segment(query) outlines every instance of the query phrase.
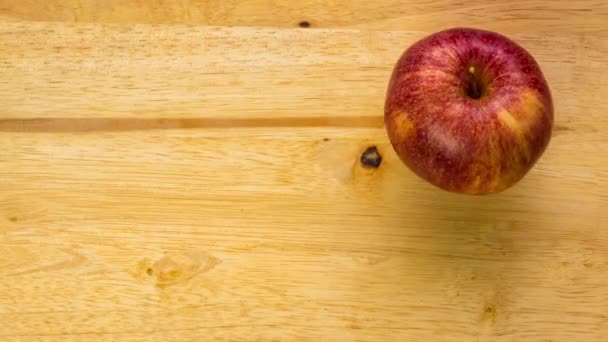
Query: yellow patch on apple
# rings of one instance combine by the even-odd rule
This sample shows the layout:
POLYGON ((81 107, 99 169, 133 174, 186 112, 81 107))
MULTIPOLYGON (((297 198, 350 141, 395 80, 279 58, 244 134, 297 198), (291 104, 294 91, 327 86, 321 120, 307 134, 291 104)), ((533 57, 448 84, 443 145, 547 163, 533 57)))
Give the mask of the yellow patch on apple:
POLYGON ((414 127, 414 123, 410 120, 406 112, 401 111, 393 114, 393 124, 395 127, 396 132, 399 132, 399 136, 403 138, 402 139, 410 135, 411 132, 414 127))

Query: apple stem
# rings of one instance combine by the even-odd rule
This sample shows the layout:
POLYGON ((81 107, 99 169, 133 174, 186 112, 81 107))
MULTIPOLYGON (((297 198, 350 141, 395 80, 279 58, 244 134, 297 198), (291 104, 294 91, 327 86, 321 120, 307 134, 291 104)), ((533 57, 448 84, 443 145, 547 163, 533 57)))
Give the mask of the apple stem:
POLYGON ((468 87, 467 95, 473 99, 477 99, 481 98, 481 86, 480 81, 477 76, 475 72, 476 71, 474 66, 470 66, 468 70, 470 75, 468 82, 468 87))

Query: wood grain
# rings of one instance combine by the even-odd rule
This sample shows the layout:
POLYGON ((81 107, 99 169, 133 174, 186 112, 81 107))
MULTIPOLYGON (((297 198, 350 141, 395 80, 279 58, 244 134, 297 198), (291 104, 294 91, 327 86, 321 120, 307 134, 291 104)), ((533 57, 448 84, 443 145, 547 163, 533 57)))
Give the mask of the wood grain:
POLYGON ((371 1, 351 0, 333 1, 305 0, 296 2, 280 0, 61 0, 48 0, 43 3, 33 0, 0 0, 0 14, 11 20, 112 23, 181 24, 223 26, 257 26, 286 28, 297 27, 305 20, 312 28, 351 28, 431 31, 454 26, 479 26, 494 30, 522 33, 542 33, 546 35, 578 33, 607 33, 606 21, 608 2, 600 0, 575 0, 555 2, 543 0, 509 0, 498 2, 491 2, 444 0, 419 1, 411 0, 387 0, 371 1))
POLYGON ((249 341, 295 340, 362 341, 601 341, 608 333, 608 154, 608 70, 607 5, 601 1, 509 1, 497 4, 445 1, 316 2, 250 1, 24 1, 0 0, 0 340, 249 341), (554 138, 540 162, 520 184, 502 194, 486 197, 457 196, 436 190, 411 174, 395 156, 382 125, 383 94, 393 64, 405 47, 434 29, 468 22, 508 34, 534 53, 546 74, 557 104, 554 138), (378 169, 364 167, 359 160, 362 152, 375 145, 384 159, 378 169), (311 21, 311 29, 297 27, 301 20, 311 21))

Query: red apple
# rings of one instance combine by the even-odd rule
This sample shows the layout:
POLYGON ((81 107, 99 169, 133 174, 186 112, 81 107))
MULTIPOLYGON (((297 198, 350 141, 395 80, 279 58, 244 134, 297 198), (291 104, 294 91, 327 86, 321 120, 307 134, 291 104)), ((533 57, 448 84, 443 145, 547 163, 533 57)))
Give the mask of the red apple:
POLYGON ((553 105, 549 88, 538 64, 525 49, 506 37, 497 33, 470 28, 456 28, 435 33, 417 42, 407 49, 395 65, 388 87, 385 105, 385 125, 392 145, 403 162, 416 174, 439 188, 453 192, 472 194, 496 193, 509 188, 523 178, 544 152, 550 140, 553 123, 553 105))

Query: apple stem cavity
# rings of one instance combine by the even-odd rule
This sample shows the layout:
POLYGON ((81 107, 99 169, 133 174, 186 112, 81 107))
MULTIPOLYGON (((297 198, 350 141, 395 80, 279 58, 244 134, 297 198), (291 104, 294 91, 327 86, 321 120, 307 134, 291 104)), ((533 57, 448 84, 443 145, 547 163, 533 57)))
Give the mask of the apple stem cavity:
POLYGON ((476 68, 474 66, 470 66, 468 70, 468 76, 466 82, 465 91, 467 96, 472 99, 477 100, 482 98, 485 92, 485 87, 480 75, 476 72, 476 68))

